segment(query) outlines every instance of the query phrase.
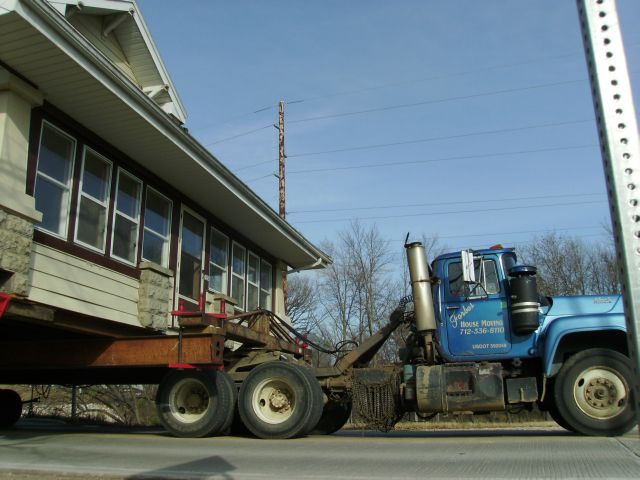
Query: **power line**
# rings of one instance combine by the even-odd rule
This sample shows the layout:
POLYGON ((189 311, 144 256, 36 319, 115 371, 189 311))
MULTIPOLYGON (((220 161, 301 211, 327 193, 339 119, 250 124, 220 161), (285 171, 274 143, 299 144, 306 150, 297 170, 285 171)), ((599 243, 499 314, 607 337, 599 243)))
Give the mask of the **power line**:
POLYGON ((202 145, 206 147, 211 146, 230 140, 245 136, 268 128, 272 128, 274 124, 270 124, 254 129, 237 134, 208 143, 202 145))
MULTIPOLYGON (((459 160, 497 156, 503 156, 534 153, 541 153, 545 152, 598 147, 598 145, 592 144, 587 144, 583 145, 569 146, 506 152, 499 152, 476 155, 445 157, 431 159, 397 162, 388 162, 371 164, 348 166, 298 170, 290 170, 288 174, 310 173, 345 170, 393 166, 427 163, 454 160, 459 160)), ((589 122, 591 120, 581 120, 583 121, 567 122, 556 124, 550 124, 529 126, 513 129, 496 130, 485 132, 477 132, 456 136, 434 137, 427 139, 412 140, 404 142, 397 142, 359 147, 349 147, 356 150, 368 148, 373 149, 396 145, 417 143, 470 136, 478 136, 486 134, 495 134, 499 133, 530 129, 589 122)), ((277 161, 278 159, 273 159, 267 160, 244 166, 234 170, 236 174, 241 171, 277 161)), ((333 151, 315 152, 306 154, 292 155, 286 156, 289 158, 298 156, 315 155, 344 151, 343 149, 333 151)), ((263 176, 258 178, 267 178, 263 176)))
MULTIPOLYGON (((520 206, 463 210, 459 210, 436 212, 409 214, 405 214, 381 216, 361 217, 357 218, 360 220, 375 220, 413 217, 430 216, 453 214, 489 212, 496 211, 504 211, 521 209, 538 208, 554 207, 578 205, 601 204, 607 202, 597 201, 590 201, 586 202, 579 202, 559 203, 539 205, 520 206)), ((352 217, 350 218, 329 219, 311 220, 297 221, 296 224, 317 223, 329 223, 356 220, 352 217)))
MULTIPOLYGON (((473 234, 464 234, 448 235, 442 236, 438 235, 434 237, 435 240, 455 238, 482 237, 488 236, 511 235, 515 235, 537 233, 549 233, 566 231, 583 230, 602 228, 601 224, 600 225, 584 226, 559 228, 545 229, 540 229, 521 231, 493 232, 489 232, 473 234)), ((404 239, 400 239, 396 240, 392 240, 389 242, 398 243, 404 243, 404 239)))
POLYGON ((492 202, 505 201, 535 200, 544 199, 577 197, 603 195, 602 193, 582 193, 580 194, 564 194, 536 196, 520 197, 500 198, 463 201, 456 201, 404 204, 371 206, 334 209, 296 210, 286 212, 290 215, 304 213, 320 213, 341 211, 371 210, 375 210, 397 208, 406 208, 428 206, 439 206, 446 205, 487 203, 492 202))
POLYGON ((588 79, 583 79, 541 84, 517 88, 500 90, 476 94, 465 95, 408 103, 391 105, 355 111, 337 113, 304 118, 296 120, 289 120, 289 124, 299 123, 334 118, 344 117, 369 113, 407 108, 425 105, 436 104, 482 97, 525 91, 544 88, 555 86, 566 85, 588 81, 588 79))
MULTIPOLYGON (((450 246, 444 245, 445 252, 452 252, 470 248, 475 250, 486 249, 490 245, 477 243, 473 245, 465 244, 461 244, 458 246, 450 246)), ((508 241, 501 240, 500 243, 507 248, 517 248, 520 246, 525 245, 531 242, 531 238, 530 240, 508 241)), ((607 237, 607 233, 593 233, 591 234, 578 235, 574 237, 580 239, 595 237, 607 237)), ((531 233, 550 233, 556 231, 573 230, 577 230, 582 228, 569 228, 565 229, 561 229, 536 231, 532 231, 531 233)), ((393 258, 404 257, 404 253, 396 252, 390 252, 389 256, 393 258)), ((517 234, 521 232, 513 232, 513 234, 517 234)), ((596 228, 594 227, 584 227, 587 228, 596 228)))
POLYGON ((316 96, 301 99, 297 103, 308 102, 328 98, 332 98, 340 96, 345 96, 372 91, 394 87, 422 83, 433 80, 438 80, 463 76, 479 73, 516 67, 526 65, 544 62, 551 60, 557 60, 569 57, 580 56, 584 55, 582 51, 580 52, 551 56, 528 61, 505 64, 487 67, 448 74, 436 75, 414 79, 377 85, 373 86, 316 96))
POLYGON ((388 162, 349 166, 318 168, 314 169, 294 170, 289 171, 289 174, 312 173, 369 168, 409 165, 417 164, 432 163, 444 161, 460 160, 517 155, 535 153, 540 153, 556 151, 591 148, 597 148, 598 145, 593 144, 581 145, 540 149, 513 151, 509 152, 500 152, 472 155, 445 157, 430 159, 417 160, 394 162, 388 162))
POLYGON ((554 127, 593 122, 593 118, 586 120, 576 120, 563 122, 540 124, 513 128, 503 129, 487 130, 447 136, 431 137, 420 139, 392 142, 380 144, 362 145, 322 151, 310 152, 305 152, 297 154, 288 155, 289 158, 311 156, 352 151, 382 148, 386 147, 420 143, 425 143, 435 141, 470 137, 474 136, 489 135, 501 133, 506 133, 534 129, 554 127))

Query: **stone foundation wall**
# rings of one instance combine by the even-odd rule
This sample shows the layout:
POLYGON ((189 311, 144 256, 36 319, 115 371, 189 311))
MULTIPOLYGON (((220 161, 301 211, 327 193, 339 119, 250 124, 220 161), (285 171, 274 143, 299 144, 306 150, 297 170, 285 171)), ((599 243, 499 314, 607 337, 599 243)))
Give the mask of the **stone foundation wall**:
POLYGON ((29 289, 29 274, 32 250, 33 236, 33 222, 6 211, 0 208, 0 291, 26 297, 29 289))
POLYGON ((140 267, 141 271, 139 292, 138 311, 140 324, 146 327, 161 331, 165 331, 169 325, 170 315, 172 308, 172 303, 174 283, 174 272, 151 262, 141 262, 140 267))

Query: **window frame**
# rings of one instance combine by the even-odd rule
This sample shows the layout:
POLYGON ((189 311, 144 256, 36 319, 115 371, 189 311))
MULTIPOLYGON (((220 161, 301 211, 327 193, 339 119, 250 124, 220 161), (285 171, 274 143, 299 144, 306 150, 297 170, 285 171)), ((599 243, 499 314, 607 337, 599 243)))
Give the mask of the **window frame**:
MULTIPOLYGON (((77 186, 78 190, 77 201, 76 205, 74 235, 73 242, 76 244, 99 253, 106 255, 109 224, 109 211, 111 207, 111 194, 113 178, 114 163, 103 155, 86 145, 84 145, 82 159, 81 168, 77 186), (87 197, 91 201, 98 203, 106 209, 105 220, 105 227, 103 237, 103 248, 101 249, 82 241, 78 239, 78 235, 80 207, 83 196, 87 197), (89 151, 94 155, 109 165, 109 172, 107 181, 106 198, 103 202, 83 192, 84 175, 86 158, 89 151)), ((109 254, 109 258, 113 258, 109 254)))
POLYGON ((246 290, 245 294, 246 300, 246 307, 247 311, 254 310, 249 308, 249 290, 250 286, 257 289, 257 302, 256 309, 260 307, 260 295, 261 291, 260 287, 261 257, 253 252, 247 249, 246 262, 246 290), (249 267, 250 257, 254 257, 257 261, 257 282, 252 282, 249 277, 249 267))
POLYGON ((171 241, 172 229, 173 207, 173 201, 168 197, 149 185, 145 185, 144 200, 144 210, 140 210, 144 212, 143 216, 142 229, 142 248, 140 248, 140 259, 143 261, 155 262, 144 257, 144 239, 146 234, 149 233, 153 236, 160 238, 164 240, 162 256, 162 263, 159 264, 163 267, 168 268, 171 260, 171 241), (166 237, 146 226, 146 210, 148 195, 150 190, 156 195, 167 201, 169 205, 168 214, 168 232, 166 237))
POLYGON ((110 246, 109 257, 113 259, 135 267, 137 266, 138 252, 140 237, 140 220, 142 204, 142 193, 144 188, 144 184, 142 180, 121 167, 117 167, 116 183, 114 196, 112 217, 111 219, 110 246), (119 256, 114 253, 114 242, 116 227, 116 217, 119 215, 136 224, 135 244, 134 249, 133 262, 119 256), (120 177, 121 173, 127 176, 132 180, 136 182, 139 186, 137 198, 137 218, 131 218, 126 214, 118 211, 118 197, 120 182, 120 177))
POLYGON ((230 290, 230 284, 229 277, 231 268, 230 267, 231 256, 232 252, 230 248, 231 244, 230 237, 211 225, 210 229, 209 250, 209 268, 208 275, 209 279, 207 287, 208 291, 229 296, 230 290), (226 261, 224 266, 219 265, 212 260, 212 242, 214 234, 218 234, 225 239, 226 246, 225 250, 226 256, 226 261), (223 286, 222 291, 215 290, 211 285, 211 271, 212 265, 222 270, 223 286))
POLYGON ((33 187, 33 196, 35 201, 39 176, 43 177, 46 181, 51 182, 66 189, 66 212, 61 212, 61 217, 63 217, 64 226, 60 229, 63 233, 54 232, 43 227, 39 223, 33 226, 35 229, 64 240, 68 240, 71 211, 71 207, 73 203, 74 180, 74 174, 76 162, 78 143, 77 139, 43 118, 41 125, 38 142, 38 152, 36 161, 35 176, 33 187), (71 141, 72 147, 67 184, 63 185, 57 180, 44 173, 41 173, 39 169, 42 150, 42 141, 45 128, 49 128, 64 137, 71 141))
MULTIPOLYGON (((482 257, 478 266, 483 265, 484 279, 477 278, 476 280, 482 287, 479 294, 474 292, 478 290, 477 287, 470 291, 468 295, 464 294, 460 295, 452 289, 451 273, 451 269, 453 266, 460 265, 460 275, 457 277, 461 283, 463 289, 465 286, 462 280, 462 261, 453 261, 448 263, 447 268, 447 294, 453 298, 462 298, 473 299, 480 298, 484 296, 499 295, 502 291, 502 287, 500 284, 500 279, 498 267, 498 261, 492 257, 486 258, 482 257), (487 271, 485 262, 492 262, 496 275, 498 291, 496 292, 489 292, 486 290, 486 286, 487 271)), ((477 275, 481 272, 476 267, 474 258, 474 269, 477 275)))
POLYGON ((260 276, 259 281, 260 285, 259 296, 259 307, 264 309, 273 310, 273 290, 274 286, 273 277, 274 268, 272 263, 267 261, 263 258, 260 258, 260 276), (263 263, 269 266, 270 273, 269 277, 270 281, 270 287, 268 290, 263 288, 262 283, 262 273, 263 263), (269 302, 269 306, 262 305, 262 294, 264 291, 268 296, 269 302))
POLYGON ((248 249, 238 242, 232 240, 231 255, 229 259, 230 265, 230 278, 229 293, 231 297, 238 301, 237 308, 243 311, 246 311, 247 295, 247 253, 248 249), (234 270, 233 266, 234 250, 236 246, 240 248, 244 251, 243 255, 244 271, 242 276, 238 275, 234 270), (242 279, 242 292, 244 296, 242 303, 238 297, 234 297, 233 282, 234 277, 242 279))
POLYGON ((208 223, 207 219, 193 210, 183 203, 181 203, 178 237, 178 244, 176 260, 175 289, 175 307, 178 308, 180 300, 184 300, 193 304, 199 304, 204 291, 204 269, 206 265, 206 260, 205 256, 207 251, 207 247, 206 236, 208 223), (180 292, 181 280, 183 272, 182 258, 184 218, 185 212, 203 224, 201 255, 199 271, 200 271, 199 279, 198 300, 185 295, 180 292))

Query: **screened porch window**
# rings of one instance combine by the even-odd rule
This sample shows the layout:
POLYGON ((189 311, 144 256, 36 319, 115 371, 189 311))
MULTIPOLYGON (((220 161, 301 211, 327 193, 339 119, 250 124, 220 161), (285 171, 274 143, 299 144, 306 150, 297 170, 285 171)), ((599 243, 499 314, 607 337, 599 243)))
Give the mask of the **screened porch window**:
POLYGON ((107 225, 107 217, 112 166, 110 162, 89 149, 85 149, 85 154, 83 160, 75 238, 78 243, 85 245, 104 253, 107 225))
POLYGON ((247 309, 251 311, 255 310, 259 307, 260 291, 260 261, 259 257, 249 251, 248 258, 247 285, 247 309))
POLYGON ((246 249, 240 245, 234 242, 232 249, 232 260, 231 291, 231 296, 238 301, 237 307, 241 309, 245 310, 245 291, 246 269, 246 249))
POLYGON ((136 261, 138 238, 142 185, 141 181, 124 171, 119 169, 118 173, 117 188, 115 205, 112 247, 111 255, 130 264, 135 266, 136 261))
POLYGON ((211 230, 210 253, 209 284, 210 289, 218 293, 227 294, 228 257, 228 251, 229 239, 222 233, 212 228, 211 230))
POLYGON ((184 210, 183 215, 181 238, 181 247, 179 285, 179 294, 196 301, 200 301, 200 296, 202 289, 201 279, 202 279, 203 238, 204 234, 204 222, 185 211, 184 210))
POLYGON ((168 268, 169 258, 170 232, 171 218, 172 202, 168 199, 151 188, 147 188, 145 206, 142 259, 154 262, 168 268))
POLYGON ((272 310, 272 266, 267 262, 261 259, 260 268, 260 307, 267 310, 272 310))
POLYGON ((73 168, 76 141, 48 124, 43 123, 38 156, 37 170, 34 193, 36 209, 43 213, 42 221, 37 227, 41 229, 60 236, 66 236, 67 231, 73 168))

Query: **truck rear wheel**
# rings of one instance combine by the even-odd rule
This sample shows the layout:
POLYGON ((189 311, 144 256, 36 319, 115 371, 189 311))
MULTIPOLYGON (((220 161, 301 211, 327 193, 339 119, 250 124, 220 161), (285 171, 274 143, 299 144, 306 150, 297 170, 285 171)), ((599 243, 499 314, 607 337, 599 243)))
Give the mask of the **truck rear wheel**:
POLYGON ((317 435, 329 435, 341 429, 349 419, 352 411, 352 404, 350 401, 340 402, 330 401, 325 404, 320 420, 310 434, 317 435))
POLYGON ((202 437, 220 434, 229 428, 233 419, 233 415, 236 398, 236 388, 228 374, 223 371, 200 370, 173 370, 165 376, 159 386, 156 398, 157 411, 162 425, 173 435, 179 437, 202 437))
POLYGON ((629 359, 616 351, 602 348, 583 351, 573 356, 563 365, 556 379, 554 393, 555 405, 561 418, 571 430, 586 435, 594 435, 615 436, 624 434, 635 425, 635 418, 632 406, 632 395, 633 375, 629 359))
POLYGON ((238 408, 241 419, 248 430, 259 438, 272 439, 284 439, 302 436, 308 433, 318 422, 322 413, 323 403, 323 395, 320 386, 314 377, 301 366, 283 362, 269 362, 256 367, 243 383, 239 393, 238 408))
POLYGON ((18 393, 13 390, 2 389, 0 392, 0 427, 3 428, 9 427, 15 424, 20 419, 22 412, 22 402, 18 393))

